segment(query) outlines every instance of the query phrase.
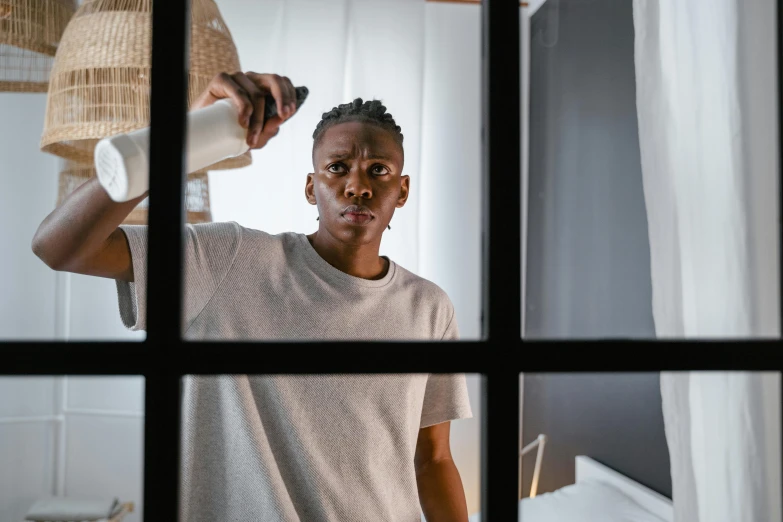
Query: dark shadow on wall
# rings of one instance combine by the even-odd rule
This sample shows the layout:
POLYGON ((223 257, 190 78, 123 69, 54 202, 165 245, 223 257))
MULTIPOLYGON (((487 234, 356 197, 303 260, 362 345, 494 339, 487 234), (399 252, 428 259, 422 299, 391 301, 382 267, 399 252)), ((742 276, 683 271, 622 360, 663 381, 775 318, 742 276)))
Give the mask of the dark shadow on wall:
POLYGON ((648 231, 641 170, 635 85, 633 12, 631 0, 548 0, 531 19, 529 166, 525 321, 527 338, 654 338, 648 231))

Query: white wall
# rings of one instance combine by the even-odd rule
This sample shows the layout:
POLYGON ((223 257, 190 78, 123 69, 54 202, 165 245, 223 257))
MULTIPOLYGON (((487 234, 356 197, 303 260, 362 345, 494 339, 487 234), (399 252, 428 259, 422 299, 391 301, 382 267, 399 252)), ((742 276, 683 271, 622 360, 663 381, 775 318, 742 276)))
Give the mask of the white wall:
POLYGON ((52 417, 55 406, 55 383, 52 377, 36 377, 32 378, 0 378, 0 463, 0 520, 22 520, 24 514, 38 496, 53 493, 55 474, 54 466, 57 426, 52 420, 25 420, 29 418, 52 417))
MULTIPOLYGON (((92 380, 85 378, 64 379, 56 377, 0 378, 0 520, 20 520, 33 501, 40 496, 66 493, 74 495, 108 495, 134 501, 141 507, 141 474, 143 439, 143 404, 138 401, 143 388, 140 376, 92 380), (71 394, 67 405, 61 401, 70 388, 71 394), (118 416, 117 412, 131 411, 132 415, 118 416), (99 403, 101 411, 93 411, 99 403)), ((109 339, 140 339, 144 334, 127 332, 120 322, 114 281, 53 272, 31 252, 31 241, 38 226, 56 203, 59 159, 39 151, 46 99, 44 94, 0 93, 0 171, 4 185, 0 193, 0 236, 4 241, 0 265, 0 340, 109 339)), ((137 513, 125 520, 136 522, 140 519, 137 513)))
POLYGON ((419 275, 433 281, 445 290, 454 304, 462 339, 480 339, 481 289, 481 126, 481 7, 476 5, 429 3, 426 10, 424 92, 422 123, 421 200, 423 204, 420 214, 419 275))
POLYGON ((137 377, 1 377, 0 382, 0 510, 0 520, 21 520, 35 499, 53 495, 82 496, 97 498, 117 498, 135 503, 137 511, 125 518, 129 522, 139 522, 142 507, 143 421, 143 378, 137 377))
POLYGON ((137 522, 141 521, 143 481, 144 379, 140 377, 68 377, 64 383, 64 430, 65 444, 64 459, 59 462, 61 466, 63 494, 77 496, 117 497, 122 501, 133 501, 137 509, 124 520, 128 522, 137 522))
POLYGON ((0 235, 3 239, 2 255, 0 255, 0 273, 5 274, 0 280, 0 339, 53 339, 55 335, 55 274, 32 253, 30 246, 32 238, 40 222, 53 207, 56 201, 57 182, 55 157, 39 152, 39 145, 45 108, 45 96, 37 94, 0 93, 0 171, 2 182, 0 190, 0 235))

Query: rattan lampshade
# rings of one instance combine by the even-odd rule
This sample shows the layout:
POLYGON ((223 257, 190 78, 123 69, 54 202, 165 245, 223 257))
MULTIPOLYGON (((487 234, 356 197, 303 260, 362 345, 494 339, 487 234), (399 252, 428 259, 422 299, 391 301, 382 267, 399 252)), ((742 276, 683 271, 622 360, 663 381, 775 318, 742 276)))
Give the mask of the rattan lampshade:
MULTIPOLYGON (((42 150, 84 165, 92 164, 95 145, 102 138, 148 126, 150 119, 151 23, 152 0, 84 0, 67 26, 58 48, 50 78, 44 129, 41 141, 42 150)), ((210 80, 220 71, 235 72, 241 70, 236 48, 214 0, 191 0, 191 31, 189 103, 205 90, 210 80)), ((243 155, 208 167, 212 170, 244 167, 252 162, 249 151, 243 155)))
POLYGON ((0 0, 0 92, 47 92, 50 72, 58 45, 65 29, 75 10, 74 0, 0 0))
MULTIPOLYGON (((207 171, 199 171, 188 176, 185 200, 186 222, 191 224, 212 222, 209 197, 208 176, 207 171)), ((83 165, 70 161, 66 161, 64 167, 59 174, 59 183, 57 205, 61 204, 63 200, 82 184, 96 175, 95 169, 89 165, 83 165)), ((146 225, 148 220, 148 199, 145 199, 133 210, 123 223, 146 225)))

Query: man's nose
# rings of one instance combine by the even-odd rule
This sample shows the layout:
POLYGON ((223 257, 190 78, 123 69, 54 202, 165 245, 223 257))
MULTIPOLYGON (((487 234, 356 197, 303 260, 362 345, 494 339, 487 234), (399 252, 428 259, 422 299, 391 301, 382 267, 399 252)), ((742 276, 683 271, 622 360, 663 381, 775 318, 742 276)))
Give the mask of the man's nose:
POLYGON ((367 199, 372 198, 372 191, 367 174, 358 169, 354 169, 348 174, 345 190, 345 195, 347 198, 360 197, 367 199))

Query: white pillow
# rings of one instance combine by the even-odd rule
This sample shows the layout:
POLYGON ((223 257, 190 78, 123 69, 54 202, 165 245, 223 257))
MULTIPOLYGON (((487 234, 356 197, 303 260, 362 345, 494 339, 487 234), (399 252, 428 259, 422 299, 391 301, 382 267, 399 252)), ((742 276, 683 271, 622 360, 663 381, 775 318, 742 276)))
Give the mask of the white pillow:
POLYGON ((589 480, 561 488, 552 493, 543 494, 531 499, 523 499, 520 504, 520 522, 549 522, 558 521, 589 522, 666 522, 645 509, 632 499, 614 487, 602 482, 589 480))
POLYGON ((114 514, 119 503, 118 499, 106 499, 59 497, 46 497, 38 500, 31 506, 24 520, 37 521, 72 521, 99 520, 108 518, 114 514))

